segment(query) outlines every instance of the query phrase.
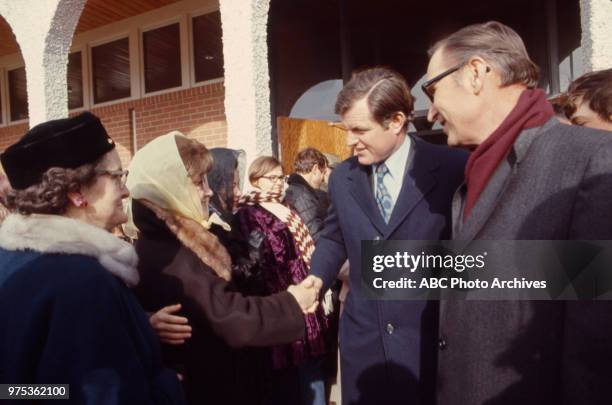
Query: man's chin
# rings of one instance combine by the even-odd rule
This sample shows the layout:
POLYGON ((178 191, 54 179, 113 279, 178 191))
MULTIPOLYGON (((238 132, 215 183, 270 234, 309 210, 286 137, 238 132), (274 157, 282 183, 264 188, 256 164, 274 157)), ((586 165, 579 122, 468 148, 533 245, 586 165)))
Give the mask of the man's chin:
POLYGON ((375 163, 373 157, 369 155, 364 155, 358 154, 357 157, 360 164, 365 166, 374 164, 375 163))
POLYGON ((457 147, 455 146, 460 146, 458 139, 452 131, 448 131, 445 127, 444 132, 447 137, 447 142, 448 146, 457 147))

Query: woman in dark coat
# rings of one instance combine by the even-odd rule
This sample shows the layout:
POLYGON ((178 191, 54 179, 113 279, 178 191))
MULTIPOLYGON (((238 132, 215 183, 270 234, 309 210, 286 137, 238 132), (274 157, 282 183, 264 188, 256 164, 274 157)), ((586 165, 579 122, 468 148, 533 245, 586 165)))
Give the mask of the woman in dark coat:
MULTIPOLYGON (((240 198, 238 214, 243 234, 247 237, 257 234, 264 234, 259 264, 263 289, 269 293, 281 291, 289 285, 298 282, 308 277, 310 258, 314 249, 314 243, 306 225, 297 214, 281 203, 284 189, 284 177, 281 165, 274 157, 265 156, 254 160, 249 169, 249 181, 254 188, 240 198)), ((300 339, 285 345, 277 345, 271 349, 272 366, 275 370, 270 393, 274 403, 314 405, 325 404, 325 393, 322 363, 326 351, 324 333, 328 323, 321 307, 316 312, 306 316, 306 334, 300 339)))
POLYGON ((132 196, 131 214, 135 225, 139 232, 136 248, 140 258, 139 271, 142 281, 136 292, 145 308, 152 312, 180 302, 182 316, 188 320, 192 329, 191 337, 176 345, 165 345, 163 359, 183 376, 183 383, 188 401, 193 404, 250 403, 240 388, 241 377, 237 374, 234 360, 235 348, 247 346, 265 346, 295 340, 304 334, 304 311, 311 307, 316 298, 316 292, 301 286, 289 286, 286 290, 269 297, 245 297, 231 290, 231 258, 221 243, 209 230, 213 224, 227 226, 217 214, 208 215, 208 201, 212 195, 206 176, 212 166, 212 160, 208 151, 202 144, 174 132, 154 140, 138 151, 131 162, 128 183, 132 196))
POLYGON ((158 341, 150 326, 146 315, 128 288, 138 283, 137 256, 132 246, 112 235, 109 231, 127 220, 121 202, 129 195, 124 183, 127 172, 123 170, 114 144, 97 117, 88 112, 76 117, 52 121, 36 126, 2 154, 1 160, 13 188, 8 194, 7 203, 15 213, 8 216, 0 228, 0 344, 0 382, 11 384, 69 384, 69 400, 61 402, 73 404, 184 404, 179 382, 174 371, 162 368, 158 341))

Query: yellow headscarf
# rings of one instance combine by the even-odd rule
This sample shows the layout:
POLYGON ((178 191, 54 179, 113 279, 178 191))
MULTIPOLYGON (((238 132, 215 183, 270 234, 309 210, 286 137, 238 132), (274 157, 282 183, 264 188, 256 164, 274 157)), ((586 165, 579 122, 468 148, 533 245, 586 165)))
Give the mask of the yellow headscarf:
MULTIPOLYGON (((226 229, 227 225, 214 215, 208 218, 208 213, 203 212, 202 205, 198 192, 185 167, 178 150, 175 138, 185 136, 176 130, 151 141, 135 154, 128 168, 129 172, 127 186, 130 192, 131 199, 146 199, 161 208, 200 223, 204 228, 209 229, 211 223, 218 223, 226 229)), ((136 228, 133 221, 130 201, 128 209, 129 222, 125 228, 126 234, 132 238, 136 238, 136 228)))

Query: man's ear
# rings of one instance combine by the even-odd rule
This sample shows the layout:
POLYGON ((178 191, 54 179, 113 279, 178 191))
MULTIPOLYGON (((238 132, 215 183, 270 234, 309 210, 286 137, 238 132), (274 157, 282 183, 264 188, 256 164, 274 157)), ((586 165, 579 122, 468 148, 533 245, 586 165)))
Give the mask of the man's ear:
POLYGON ((489 73, 491 69, 484 59, 478 56, 472 56, 468 61, 467 65, 469 73, 469 84, 473 93, 478 94, 483 90, 484 86, 485 75, 489 73))
POLYGON ((403 112, 397 111, 388 121, 387 129, 392 129, 392 131, 397 133, 401 132, 406 122, 407 118, 403 112))

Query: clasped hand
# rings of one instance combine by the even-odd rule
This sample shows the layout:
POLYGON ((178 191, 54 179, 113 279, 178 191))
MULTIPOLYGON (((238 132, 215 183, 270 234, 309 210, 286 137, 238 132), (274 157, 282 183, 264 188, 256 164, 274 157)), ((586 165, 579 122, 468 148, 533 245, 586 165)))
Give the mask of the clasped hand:
POLYGON ((314 313, 317 308, 319 303, 320 291, 323 285, 322 280, 316 276, 310 275, 300 283, 296 285, 289 286, 287 291, 292 294, 305 314, 309 314, 314 313))

